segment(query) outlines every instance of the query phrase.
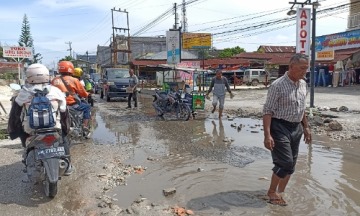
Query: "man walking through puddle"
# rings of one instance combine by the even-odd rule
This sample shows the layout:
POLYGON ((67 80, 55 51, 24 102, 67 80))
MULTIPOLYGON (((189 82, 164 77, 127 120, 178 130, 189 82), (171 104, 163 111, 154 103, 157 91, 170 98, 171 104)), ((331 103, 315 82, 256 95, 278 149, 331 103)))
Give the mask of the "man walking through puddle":
POLYGON ((298 154, 300 141, 303 133, 305 143, 310 144, 312 140, 310 130, 305 113, 306 103, 306 82, 302 79, 305 77, 308 66, 309 60, 307 56, 302 54, 296 54, 290 59, 289 70, 282 77, 273 82, 268 91, 266 102, 263 109, 264 141, 265 147, 271 151, 274 166, 272 170, 273 172, 269 189, 267 194, 271 204, 286 206, 287 202, 283 198, 281 194, 284 192, 290 178, 294 172, 298 154))

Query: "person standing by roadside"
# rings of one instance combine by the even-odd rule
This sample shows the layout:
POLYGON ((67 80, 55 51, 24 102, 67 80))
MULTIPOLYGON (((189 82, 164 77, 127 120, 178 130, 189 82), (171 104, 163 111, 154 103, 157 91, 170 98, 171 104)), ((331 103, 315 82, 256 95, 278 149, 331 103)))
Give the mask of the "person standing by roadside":
POLYGON ((284 76, 272 83, 268 91, 266 102, 263 109, 264 141, 265 147, 271 151, 274 166, 272 170, 273 172, 269 189, 267 194, 271 204, 279 205, 283 206, 287 205, 281 194, 284 192, 290 178, 294 171, 297 159, 301 137, 304 133, 304 139, 306 144, 310 144, 312 140, 310 130, 305 113, 306 103, 306 84, 303 78, 305 76, 309 60, 307 56, 302 54, 295 54, 290 60, 289 69, 284 76))
POLYGON ((222 72, 221 70, 217 70, 216 72, 216 76, 212 79, 209 90, 208 91, 206 95, 206 98, 209 98, 209 94, 210 94, 213 88, 214 88, 213 97, 213 103, 212 101, 213 108, 211 112, 214 113, 216 110, 217 104, 219 101, 219 118, 221 118, 223 113, 225 98, 225 93, 226 95, 225 88, 230 94, 232 98, 233 96, 233 94, 232 93, 226 77, 222 76, 222 72))
POLYGON ((129 71, 130 78, 129 79, 129 89, 131 90, 128 97, 128 109, 131 109, 131 99, 135 100, 134 101, 134 106, 136 109, 137 105, 137 88, 136 88, 138 84, 138 79, 136 75, 135 76, 134 71, 135 70, 131 69, 129 71))

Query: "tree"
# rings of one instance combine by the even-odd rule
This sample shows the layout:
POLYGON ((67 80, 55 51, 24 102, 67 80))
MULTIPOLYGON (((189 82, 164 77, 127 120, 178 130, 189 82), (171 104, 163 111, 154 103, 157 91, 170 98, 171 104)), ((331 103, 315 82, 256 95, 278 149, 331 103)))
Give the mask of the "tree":
POLYGON ((243 52, 246 52, 245 49, 238 46, 231 48, 226 48, 221 52, 219 53, 219 57, 222 58, 227 58, 232 57, 237 54, 239 54, 243 52))
POLYGON ((70 56, 65 56, 65 57, 59 60, 59 62, 62 61, 74 61, 75 59, 70 56))
POLYGON ((26 47, 32 47, 34 55, 33 60, 31 61, 28 60, 28 63, 36 63, 41 62, 42 57, 40 53, 36 53, 35 55, 35 48, 34 50, 33 39, 30 30, 30 24, 26 14, 25 14, 23 18, 21 33, 18 43, 19 43, 19 46, 26 47))

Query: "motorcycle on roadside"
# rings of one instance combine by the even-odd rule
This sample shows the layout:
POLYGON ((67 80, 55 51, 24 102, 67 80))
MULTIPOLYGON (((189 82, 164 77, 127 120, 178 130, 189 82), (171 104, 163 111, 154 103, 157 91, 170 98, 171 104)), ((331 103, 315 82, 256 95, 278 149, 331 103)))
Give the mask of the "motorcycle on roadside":
POLYGON ((156 90, 154 95, 153 106, 159 117, 160 115, 162 118, 165 113, 175 113, 177 119, 181 119, 185 121, 188 121, 192 112, 189 106, 188 107, 188 102, 186 98, 185 100, 184 94, 178 93, 180 92, 169 93, 163 92, 156 90))

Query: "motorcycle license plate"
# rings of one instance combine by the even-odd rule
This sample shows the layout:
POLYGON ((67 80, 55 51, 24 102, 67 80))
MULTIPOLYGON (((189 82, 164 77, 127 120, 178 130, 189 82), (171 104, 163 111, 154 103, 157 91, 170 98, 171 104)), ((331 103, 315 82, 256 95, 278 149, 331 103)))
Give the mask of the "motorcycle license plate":
POLYGON ((37 159, 42 159, 53 158, 63 156, 65 155, 65 151, 63 146, 59 146, 59 147, 48 148, 44 149, 37 149, 36 152, 37 159))

